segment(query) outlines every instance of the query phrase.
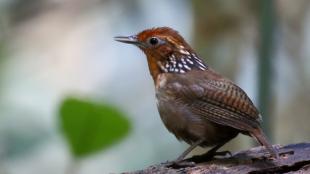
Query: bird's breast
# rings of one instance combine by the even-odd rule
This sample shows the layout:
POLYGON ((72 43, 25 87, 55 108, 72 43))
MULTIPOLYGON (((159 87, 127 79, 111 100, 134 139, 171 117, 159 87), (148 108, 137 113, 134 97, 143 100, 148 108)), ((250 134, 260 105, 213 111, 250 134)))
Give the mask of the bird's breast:
POLYGON ((172 96, 164 92, 159 89, 156 94, 157 98, 157 105, 160 116, 164 124, 169 131, 175 135, 177 139, 186 141, 187 143, 191 144, 196 141, 200 139, 205 137, 206 129, 208 129, 208 125, 206 121, 203 120, 199 117, 193 115, 187 107, 187 106, 180 103, 176 100, 175 96, 172 96))
POLYGON ((160 116, 164 124, 168 130, 176 136, 179 140, 183 140, 190 144, 198 140, 202 139, 206 140, 205 141, 204 145, 213 145, 227 139, 226 135, 229 136, 233 136, 228 132, 233 132, 224 126, 219 125, 208 120, 202 115, 193 114, 191 106, 195 101, 183 100, 182 98, 182 94, 178 94, 178 92, 172 90, 178 90, 178 88, 182 88, 185 84, 181 82, 175 80, 171 80, 169 75, 167 76, 163 74, 162 76, 159 76, 156 82, 156 91, 157 105, 160 116), (225 136, 219 136, 223 131, 229 133, 224 133, 225 136), (174 86, 172 89, 169 87, 174 86))

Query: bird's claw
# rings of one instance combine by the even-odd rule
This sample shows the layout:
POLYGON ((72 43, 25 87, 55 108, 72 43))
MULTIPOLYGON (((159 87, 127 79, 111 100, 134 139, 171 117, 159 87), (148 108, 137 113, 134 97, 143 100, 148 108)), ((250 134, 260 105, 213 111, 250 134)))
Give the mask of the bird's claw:
POLYGON ((232 157, 233 156, 231 152, 229 151, 223 151, 219 152, 215 152, 213 156, 224 156, 229 155, 229 157, 232 157))
POLYGON ((214 152, 210 153, 210 151, 208 154, 208 152, 204 154, 195 156, 192 157, 193 161, 198 162, 202 162, 210 160, 215 156, 220 156, 224 157, 228 155, 230 156, 228 157, 232 157, 232 153, 229 151, 223 151, 219 152, 214 152))
POLYGON ((206 159, 210 159, 214 157, 215 156, 221 156, 226 157, 224 156, 229 155, 229 157, 232 157, 232 153, 229 151, 222 151, 218 152, 208 152, 204 154, 203 154, 200 156, 206 159))
POLYGON ((191 161, 181 160, 175 160, 173 161, 169 161, 163 164, 166 167, 177 169, 178 168, 193 167, 196 165, 195 162, 191 161))

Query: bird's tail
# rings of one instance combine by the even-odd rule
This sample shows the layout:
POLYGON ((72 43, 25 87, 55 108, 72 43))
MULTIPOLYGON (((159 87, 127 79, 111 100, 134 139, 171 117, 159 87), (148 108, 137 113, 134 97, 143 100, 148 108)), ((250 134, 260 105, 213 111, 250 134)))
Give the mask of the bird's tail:
POLYGON ((256 138, 256 139, 259 143, 260 144, 266 148, 273 157, 278 158, 279 158, 278 153, 276 149, 277 148, 274 148, 268 140, 261 128, 259 128, 255 129, 255 130, 251 132, 251 135, 256 138))

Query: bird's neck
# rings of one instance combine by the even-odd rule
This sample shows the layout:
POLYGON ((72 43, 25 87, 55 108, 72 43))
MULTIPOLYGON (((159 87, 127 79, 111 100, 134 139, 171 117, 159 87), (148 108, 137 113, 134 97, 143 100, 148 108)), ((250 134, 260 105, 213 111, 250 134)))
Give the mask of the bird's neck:
POLYGON ((198 70, 203 71, 207 69, 207 65, 203 62, 203 60, 198 57, 195 53, 183 52, 183 54, 172 54, 170 55, 166 58, 160 59, 156 58, 151 55, 147 56, 148 64, 150 73, 154 81, 155 82, 158 76, 162 73, 167 73, 184 74, 192 70, 198 70))
POLYGON ((155 84, 157 78, 159 74, 164 73, 158 65, 158 63, 157 63, 155 58, 151 56, 147 56, 147 60, 150 73, 155 84))

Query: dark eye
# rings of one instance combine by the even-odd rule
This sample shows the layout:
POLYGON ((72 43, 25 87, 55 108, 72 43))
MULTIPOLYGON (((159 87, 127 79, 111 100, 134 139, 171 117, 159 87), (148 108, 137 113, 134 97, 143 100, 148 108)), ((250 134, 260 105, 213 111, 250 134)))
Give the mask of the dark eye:
POLYGON ((153 45, 154 46, 158 44, 159 43, 159 39, 155 37, 151 37, 149 40, 149 44, 153 45))

